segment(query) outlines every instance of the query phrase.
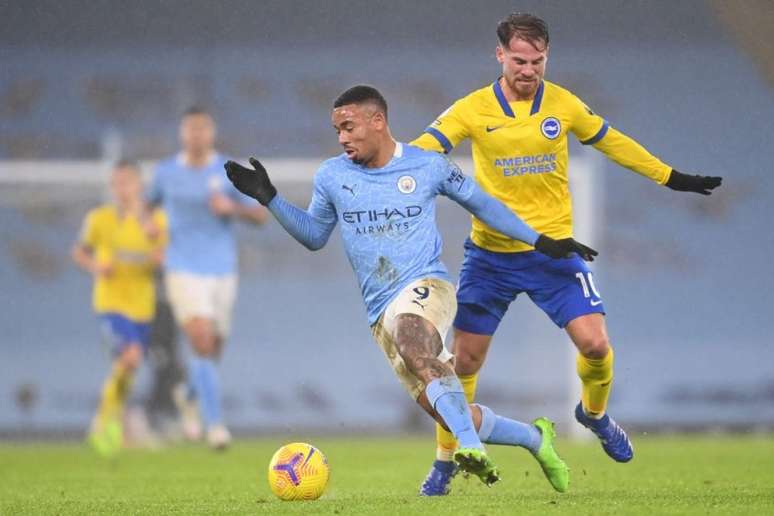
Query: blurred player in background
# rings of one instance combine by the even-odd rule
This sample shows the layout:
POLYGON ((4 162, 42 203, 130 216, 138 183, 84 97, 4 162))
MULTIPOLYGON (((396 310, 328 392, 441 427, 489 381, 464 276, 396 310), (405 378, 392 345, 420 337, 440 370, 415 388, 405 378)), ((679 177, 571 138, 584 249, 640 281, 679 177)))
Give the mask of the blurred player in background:
MULTIPOLYGON (((496 56, 503 69, 501 78, 455 102, 412 144, 428 150, 448 153, 465 138, 471 139, 477 181, 485 191, 502 201, 537 230, 555 238, 572 237, 572 209, 568 181, 568 135, 571 131, 584 145, 592 145, 618 164, 673 190, 708 194, 721 183, 721 178, 685 175, 660 161, 632 139, 613 128, 568 90, 543 79, 549 52, 549 35, 545 21, 530 14, 513 13, 498 23, 496 56)), ((628 437, 606 412, 613 376, 613 352, 608 339, 602 302, 589 267, 578 257, 555 262, 535 251, 533 246, 512 239, 474 216, 471 235, 465 244, 465 258, 460 274, 457 298, 459 307, 454 323, 456 366, 469 401, 474 399, 478 372, 484 361, 493 335, 508 307, 518 294, 526 293, 560 328, 564 328, 577 348, 577 371, 582 383, 582 398, 575 409, 576 420, 598 436, 606 453, 617 462, 628 462, 634 453, 628 437)), ((447 494, 450 477, 448 465, 456 445, 454 437, 439 426, 437 430, 437 459, 422 489, 426 495, 447 494)))
POLYGON ((332 122, 345 153, 324 162, 314 177, 314 193, 308 211, 297 208, 278 195, 261 163, 252 158, 253 171, 231 161, 225 165, 229 178, 239 190, 266 205, 287 232, 312 251, 323 247, 339 220, 346 252, 359 282, 374 337, 409 394, 432 418, 451 430, 461 443, 452 456, 461 469, 475 474, 487 485, 498 480, 498 472, 481 442, 525 447, 534 455, 555 490, 566 491, 569 471, 553 449, 554 426, 547 418, 539 418, 530 425, 496 415, 491 409, 480 405, 468 405, 443 342, 456 312, 455 294, 447 271, 440 258, 442 244, 435 220, 435 197, 445 195, 509 237, 535 246, 548 255, 558 258, 576 252, 591 260, 596 252, 568 238, 557 241, 534 231, 503 204, 487 194, 445 157, 394 141, 387 122, 387 102, 375 88, 360 85, 343 92, 334 103, 332 122))
POLYGON ((175 394, 179 385, 185 385, 186 377, 186 364, 185 355, 178 344, 179 331, 163 285, 163 274, 158 273, 156 279, 156 314, 151 325, 147 363, 151 373, 151 383, 144 406, 148 421, 154 430, 173 438, 179 434, 180 416, 175 394))
POLYGON ((230 331, 232 310, 237 290, 237 249, 234 231, 234 219, 240 219, 259 224, 266 220, 266 210, 238 192, 223 176, 224 159, 215 149, 216 127, 212 115, 200 108, 191 108, 183 115, 179 129, 179 136, 182 149, 180 153, 158 164, 148 197, 149 203, 162 205, 169 218, 170 243, 165 262, 165 278, 167 295, 177 320, 191 345, 193 352, 189 368, 190 389, 179 389, 178 396, 187 436, 192 439, 200 439, 203 430, 191 402, 197 402, 208 442, 213 448, 222 449, 230 444, 231 436, 223 421, 219 377, 216 366, 230 331))
POLYGON ((114 359, 111 372, 104 384, 98 410, 91 427, 89 441, 100 454, 110 456, 119 450, 123 442, 123 417, 125 402, 130 392, 135 372, 147 349, 155 303, 154 272, 161 264, 167 237, 165 216, 160 210, 146 211, 139 168, 133 162, 121 161, 113 169, 110 181, 112 203, 103 205, 90 211, 84 221, 79 241, 74 246, 72 254, 75 263, 94 276, 93 304, 107 341, 111 344, 114 359))

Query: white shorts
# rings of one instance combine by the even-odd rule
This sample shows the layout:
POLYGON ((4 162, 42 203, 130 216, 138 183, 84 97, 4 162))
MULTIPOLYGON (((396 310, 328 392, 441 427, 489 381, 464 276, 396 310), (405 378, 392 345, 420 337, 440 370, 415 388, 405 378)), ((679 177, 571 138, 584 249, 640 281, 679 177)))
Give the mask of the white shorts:
POLYGON ((212 320, 219 336, 224 339, 229 335, 231 326, 231 316, 237 290, 237 278, 235 274, 217 276, 213 275, 201 275, 183 272, 166 272, 165 281, 167 296, 178 324, 183 325, 192 318, 199 317, 212 320))
POLYGON ((442 348, 437 358, 444 363, 453 359, 453 355, 447 350, 444 343, 455 316, 457 307, 455 287, 450 283, 436 278, 424 278, 411 283, 391 302, 377 321, 371 328, 374 337, 403 386, 415 401, 425 389, 424 383, 409 371, 403 359, 399 353, 394 336, 398 314, 412 314, 420 316, 432 323, 441 336, 442 348))

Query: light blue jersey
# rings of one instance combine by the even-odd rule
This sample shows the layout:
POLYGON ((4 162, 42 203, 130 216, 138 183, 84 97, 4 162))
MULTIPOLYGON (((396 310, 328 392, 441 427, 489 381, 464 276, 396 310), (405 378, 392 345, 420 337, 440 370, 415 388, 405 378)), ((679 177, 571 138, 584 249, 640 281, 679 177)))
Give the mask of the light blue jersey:
POLYGON ((381 169, 366 168, 354 163, 343 154, 324 162, 315 175, 313 196, 307 211, 299 209, 278 194, 266 205, 285 230, 310 250, 322 249, 339 220, 346 253, 357 276, 368 313, 369 324, 374 324, 391 300, 408 284, 418 279, 430 277, 450 280, 446 267, 440 261, 442 241, 435 222, 435 197, 440 194, 451 198, 488 225, 511 238, 534 245, 539 235, 502 203, 483 191, 452 162, 442 155, 398 143, 392 160, 381 169))
POLYGON ((443 156, 398 143, 394 158, 383 168, 376 169, 361 167, 343 155, 328 160, 322 164, 315 177, 314 192, 308 211, 311 216, 332 225, 339 221, 346 253, 357 277, 368 312, 369 324, 373 324, 393 298, 408 284, 419 278, 434 277, 451 281, 446 268, 440 260, 442 240, 435 222, 435 196, 442 194, 463 202, 473 193, 474 182, 464 176, 456 166, 443 156))
POLYGON ((187 166, 180 155, 164 160, 157 165, 148 196, 149 202, 162 205, 168 216, 170 240, 167 250, 165 268, 169 270, 204 275, 222 275, 235 273, 237 268, 237 251, 234 230, 234 222, 231 217, 219 217, 213 214, 209 207, 210 196, 217 191, 240 203, 255 205, 255 201, 237 191, 224 176, 223 167, 225 159, 216 153, 206 166, 199 168, 187 166))

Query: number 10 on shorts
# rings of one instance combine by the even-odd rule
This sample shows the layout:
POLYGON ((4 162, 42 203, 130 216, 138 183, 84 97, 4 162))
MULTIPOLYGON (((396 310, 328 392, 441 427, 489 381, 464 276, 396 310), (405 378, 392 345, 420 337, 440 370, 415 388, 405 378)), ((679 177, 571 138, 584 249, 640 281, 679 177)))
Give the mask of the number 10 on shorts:
MULTIPOLYGON (((574 275, 577 277, 581 285, 583 292, 585 298, 591 298, 593 293, 594 298, 598 300, 602 297, 597 290, 593 280, 593 276, 591 272, 579 272, 574 275)), ((602 301, 591 301, 592 305, 598 304, 602 301)))

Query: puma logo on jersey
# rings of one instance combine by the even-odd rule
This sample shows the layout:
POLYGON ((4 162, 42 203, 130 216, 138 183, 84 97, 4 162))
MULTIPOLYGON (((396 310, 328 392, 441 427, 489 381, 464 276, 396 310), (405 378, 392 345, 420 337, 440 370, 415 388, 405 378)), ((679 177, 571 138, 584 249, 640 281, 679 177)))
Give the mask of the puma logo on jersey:
POLYGON ((352 195, 353 196, 355 196, 355 193, 354 188, 358 185, 352 185, 352 187, 342 184, 342 189, 349 191, 352 195))

